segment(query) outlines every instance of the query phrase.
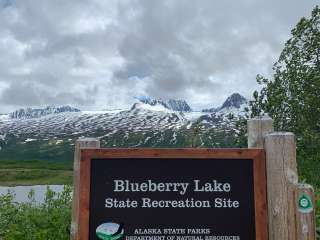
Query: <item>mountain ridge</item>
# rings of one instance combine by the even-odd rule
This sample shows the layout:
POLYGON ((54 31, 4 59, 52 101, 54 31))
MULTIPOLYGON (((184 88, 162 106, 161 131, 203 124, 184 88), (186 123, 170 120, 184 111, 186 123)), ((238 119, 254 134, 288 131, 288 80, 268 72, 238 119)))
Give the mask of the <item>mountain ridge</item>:
POLYGON ((243 96, 238 93, 233 93, 226 99, 220 107, 207 108, 202 110, 202 112, 208 112, 210 113, 217 112, 223 109, 234 108, 238 109, 241 108, 242 105, 246 104, 246 105, 248 104, 248 100, 243 96))
MULTIPOLYGON (((235 122, 241 117, 245 116, 246 101, 240 96, 230 96, 221 107, 216 108, 214 112, 190 111, 175 111, 171 109, 173 105, 169 106, 158 100, 138 101, 129 110, 101 111, 81 111, 79 109, 68 106, 60 107, 48 107, 41 109, 36 109, 18 110, 12 113, 10 118, 4 116, 0 118, 0 135, 7 136, 13 136, 23 143, 27 139, 38 139, 42 140, 55 139, 75 139, 82 136, 91 137, 96 137, 109 141, 121 137, 123 146, 131 146, 133 141, 140 141, 133 146, 142 146, 152 139, 152 136, 162 136, 157 139, 152 140, 159 143, 169 136, 164 136, 168 131, 172 133, 170 137, 172 141, 178 133, 186 132, 200 125, 204 132, 213 130, 218 132, 225 131, 230 132, 234 131, 235 122), (134 140, 130 139, 130 135, 140 135, 134 140)), ((178 110, 189 110, 180 99, 178 110)))
MULTIPOLYGON (((139 101, 132 105, 131 110, 148 105, 152 107, 150 108, 145 107, 145 109, 159 111, 164 111, 171 112, 169 111, 178 112, 194 112, 187 102, 182 99, 170 99, 166 100, 153 98, 145 96, 135 97, 139 101), (138 103, 142 103, 147 105, 142 105, 138 103)), ((52 114, 64 113, 69 112, 91 112, 89 111, 82 111, 78 108, 67 105, 61 106, 47 106, 43 108, 22 108, 8 114, 1 114, 2 118, 7 116, 12 119, 24 119, 37 118, 45 116, 52 114)), ((228 97, 220 107, 215 107, 207 109, 202 109, 201 112, 206 113, 212 113, 221 111, 222 109, 231 108, 235 108, 239 109, 243 104, 247 104, 248 100, 238 93, 234 93, 228 97)), ((124 110, 118 109, 115 111, 122 111, 124 110)), ((99 112, 104 112, 103 110, 99 112)))
POLYGON ((61 113, 66 112, 80 112, 81 110, 77 108, 72 107, 67 105, 63 106, 49 106, 42 108, 22 108, 10 113, 9 116, 10 118, 14 119, 33 118, 37 118, 48 115, 53 114, 61 113))
POLYGON ((166 108, 170 110, 182 112, 191 112, 192 110, 191 108, 185 100, 181 99, 170 99, 166 100, 162 99, 158 99, 145 96, 139 96, 141 97, 136 97, 136 99, 143 103, 148 104, 152 106, 159 105, 161 105, 166 108))
POLYGON ((7 115, 0 116, 0 160, 12 159, 27 160, 35 160, 39 159, 57 161, 72 161, 75 142, 78 138, 85 137, 99 138, 102 147, 124 147, 128 148, 143 147, 219 147, 235 147, 237 143, 237 133, 236 124, 237 120, 246 114, 245 110, 246 104, 241 104, 239 109, 231 106, 212 112, 190 111, 175 111, 166 107, 162 103, 151 104, 138 101, 130 109, 101 111, 81 111, 75 108, 63 108, 55 111, 56 107, 46 111, 36 111, 35 115, 16 113, 12 119, 7 115))

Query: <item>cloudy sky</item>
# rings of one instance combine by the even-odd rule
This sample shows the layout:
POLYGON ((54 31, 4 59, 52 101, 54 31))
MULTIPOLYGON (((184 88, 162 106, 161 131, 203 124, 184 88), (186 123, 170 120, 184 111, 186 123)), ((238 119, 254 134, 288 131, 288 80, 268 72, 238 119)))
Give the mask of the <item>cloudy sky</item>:
POLYGON ((128 107, 133 101, 134 96, 145 95, 161 98, 177 98, 187 100, 192 107, 197 109, 219 105, 231 93, 238 92, 247 97, 258 87, 254 80, 257 73, 270 76, 273 64, 277 59, 285 42, 290 36, 290 31, 302 16, 309 16, 313 7, 317 4, 319 0, 250 0, 226 1, 202 0, 195 1, 187 0, 28 0, 0 0, 0 114, 20 107, 69 104, 84 109, 102 109, 128 107))

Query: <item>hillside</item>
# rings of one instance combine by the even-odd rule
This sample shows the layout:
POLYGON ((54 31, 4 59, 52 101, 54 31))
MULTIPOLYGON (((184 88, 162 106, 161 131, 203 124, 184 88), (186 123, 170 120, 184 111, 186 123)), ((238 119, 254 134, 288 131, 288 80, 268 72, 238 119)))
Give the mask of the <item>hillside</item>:
POLYGON ((60 163, 70 169, 72 165, 74 142, 78 137, 94 137, 99 138, 103 147, 226 147, 235 146, 235 122, 239 117, 244 116, 247 100, 238 94, 232 94, 221 106, 209 111, 193 111, 185 100, 165 100, 139 97, 130 109, 107 111, 83 111, 69 106, 55 107, 48 107, 41 109, 21 109, 7 115, 0 115, 0 160, 5 161, 15 160, 28 161, 48 161, 56 165, 60 163))

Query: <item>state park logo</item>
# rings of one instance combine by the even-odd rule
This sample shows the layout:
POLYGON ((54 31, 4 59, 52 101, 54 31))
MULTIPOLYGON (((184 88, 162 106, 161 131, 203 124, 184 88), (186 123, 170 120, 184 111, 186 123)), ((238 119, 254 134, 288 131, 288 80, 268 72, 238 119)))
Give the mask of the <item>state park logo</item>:
POLYGON ((302 213, 309 213, 313 211, 313 204, 311 198, 305 194, 302 194, 299 198, 298 204, 299 206, 299 211, 302 213))
POLYGON ((124 232, 123 224, 114 223, 112 222, 107 222, 109 223, 104 223, 98 226, 96 230, 96 234, 99 239, 104 240, 115 240, 119 239, 123 236, 124 232))

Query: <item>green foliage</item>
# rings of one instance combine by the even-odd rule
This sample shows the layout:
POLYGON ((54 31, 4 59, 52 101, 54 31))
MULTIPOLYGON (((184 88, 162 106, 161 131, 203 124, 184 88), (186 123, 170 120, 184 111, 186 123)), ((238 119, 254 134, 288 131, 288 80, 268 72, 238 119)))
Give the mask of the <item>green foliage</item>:
POLYGON ((257 116, 266 112, 275 120, 275 129, 279 131, 289 131, 294 132, 297 137, 299 167, 300 175, 307 178, 305 179, 320 189, 320 183, 318 175, 315 166, 319 167, 320 157, 319 151, 320 145, 320 100, 319 96, 320 88, 320 9, 317 5, 313 10, 310 19, 302 18, 292 31, 292 37, 287 41, 278 61, 274 65, 274 74, 272 79, 267 79, 262 76, 258 75, 257 80, 262 87, 260 92, 257 91, 253 93, 254 100, 250 102, 251 117, 257 116))
POLYGON ((18 203, 14 202, 14 193, 9 193, 0 197, 0 239, 5 240, 60 240, 69 239, 69 227, 71 220, 71 187, 66 186, 63 192, 58 194, 52 191, 48 187, 44 203, 41 204, 35 203, 34 192, 29 193, 29 203, 18 203))
POLYGON ((317 213, 316 214, 316 222, 317 230, 316 228, 317 234, 317 239, 320 239, 320 210, 319 212, 320 206, 320 192, 317 192, 316 195, 316 209, 318 209, 317 213))
MULTIPOLYGON (((300 180, 305 181, 315 186, 318 192, 320 188, 320 178, 319 174, 320 164, 320 100, 319 96, 320 90, 320 9, 317 5, 313 10, 310 18, 302 18, 292 31, 292 37, 287 41, 283 50, 278 60, 274 65, 274 73, 272 79, 268 79, 260 75, 257 76, 257 81, 262 87, 260 91, 255 91, 253 95, 254 100, 250 102, 251 117, 259 116, 267 112, 274 120, 276 130, 281 131, 289 131, 294 132, 297 137, 297 155, 300 180)), ((318 199, 317 218, 318 227, 320 225, 319 219, 320 211, 319 200, 318 199)))
POLYGON ((262 87, 260 91, 254 92, 254 100, 250 104, 253 117, 259 115, 264 112, 268 112, 275 121, 275 128, 278 130, 292 131, 297 135, 302 142, 310 140, 319 144, 320 140, 319 134, 320 130, 320 126, 319 122, 320 116, 320 99, 318 95, 320 91, 320 10, 318 6, 313 9, 311 19, 302 18, 297 25, 292 31, 292 37, 287 41, 278 61, 274 65, 274 74, 272 79, 267 79, 262 76, 258 75, 257 80, 262 87))
POLYGON ((247 147, 247 122, 248 116, 244 117, 242 117, 237 121, 235 126, 236 130, 235 134, 236 136, 235 140, 236 138, 235 146, 240 148, 244 148, 247 147))

